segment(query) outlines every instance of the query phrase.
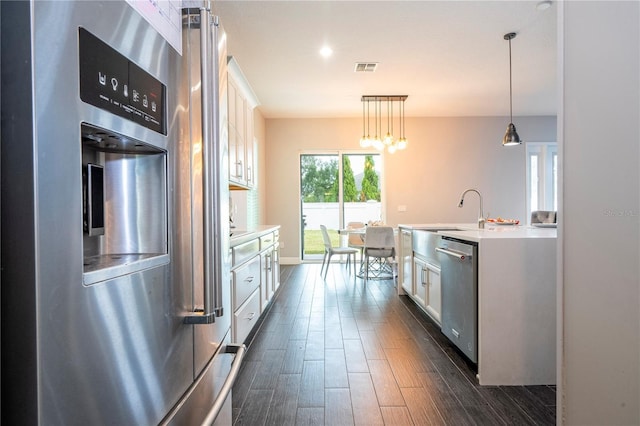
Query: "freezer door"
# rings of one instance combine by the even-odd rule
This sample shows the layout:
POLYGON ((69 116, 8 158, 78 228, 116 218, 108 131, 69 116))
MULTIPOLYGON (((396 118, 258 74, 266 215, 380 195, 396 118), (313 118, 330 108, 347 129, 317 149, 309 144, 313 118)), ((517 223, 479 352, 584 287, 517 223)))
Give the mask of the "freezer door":
POLYGON ((229 333, 224 339, 222 348, 207 365, 183 399, 161 423, 161 426, 203 425, 215 425, 226 426, 232 424, 231 390, 241 367, 246 350, 245 345, 234 345, 229 343, 231 337, 229 333))

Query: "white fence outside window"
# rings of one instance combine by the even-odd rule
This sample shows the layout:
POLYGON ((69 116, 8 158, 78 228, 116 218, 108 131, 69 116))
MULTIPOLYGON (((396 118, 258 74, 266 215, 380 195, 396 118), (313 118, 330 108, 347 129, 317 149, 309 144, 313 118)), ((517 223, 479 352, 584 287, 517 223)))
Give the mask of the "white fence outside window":
MULTIPOLYGON (((340 228, 339 219, 339 205, 336 201, 331 203, 303 203, 303 212, 306 230, 319 230, 321 224, 326 226, 327 228, 336 230, 340 228)), ((381 221, 381 203, 376 201, 374 202, 367 202, 344 203, 345 215, 345 221, 344 226, 350 222, 360 222, 367 223, 370 221, 381 221)))

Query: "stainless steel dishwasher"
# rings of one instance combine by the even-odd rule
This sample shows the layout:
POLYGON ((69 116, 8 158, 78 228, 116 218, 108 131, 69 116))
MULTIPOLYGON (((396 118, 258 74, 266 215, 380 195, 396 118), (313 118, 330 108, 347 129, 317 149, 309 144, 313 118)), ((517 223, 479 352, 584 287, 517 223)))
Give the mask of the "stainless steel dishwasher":
POLYGON ((478 247, 477 243, 455 239, 450 237, 443 236, 436 252, 440 253, 442 296, 442 331, 472 362, 477 364, 477 347, 478 333, 477 329, 478 297, 478 247))

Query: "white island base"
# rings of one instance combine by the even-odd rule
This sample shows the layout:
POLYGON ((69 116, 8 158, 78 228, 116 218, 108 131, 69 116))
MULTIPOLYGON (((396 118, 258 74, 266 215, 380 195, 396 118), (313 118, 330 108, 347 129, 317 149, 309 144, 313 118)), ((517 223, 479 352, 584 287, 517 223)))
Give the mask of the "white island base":
POLYGON ((484 261, 479 268, 479 363, 478 378, 481 385, 517 385, 556 384, 556 239, 528 239, 524 241, 509 239, 497 240, 483 240, 482 246, 484 261))
POLYGON ((477 225, 458 224, 411 225, 413 229, 434 229, 446 227, 457 227, 458 231, 440 231, 439 234, 478 243, 478 379, 480 385, 545 385, 556 384, 556 244, 556 229, 543 229, 524 226, 499 226, 487 224, 484 230, 477 229, 477 225))

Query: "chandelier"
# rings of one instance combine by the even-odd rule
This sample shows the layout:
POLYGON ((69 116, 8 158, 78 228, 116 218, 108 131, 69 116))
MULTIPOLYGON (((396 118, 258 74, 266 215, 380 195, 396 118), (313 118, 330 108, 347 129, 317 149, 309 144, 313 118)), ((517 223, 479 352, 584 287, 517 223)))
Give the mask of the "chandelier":
POLYGON ((360 141, 360 146, 364 148, 373 147, 380 151, 387 149, 390 154, 406 148, 408 143, 405 133, 405 110, 404 105, 408 95, 363 95, 361 98, 363 109, 363 135, 360 141), (398 124, 397 129, 399 134, 398 139, 394 135, 394 122, 398 124), (371 110, 373 107, 373 132, 375 136, 371 136, 372 132, 371 123, 371 110), (396 104, 397 116, 397 121, 394 115, 394 104, 396 104), (383 132, 384 120, 386 123, 386 133, 383 137, 383 132), (386 120, 383 115, 383 109, 386 109, 386 120))

